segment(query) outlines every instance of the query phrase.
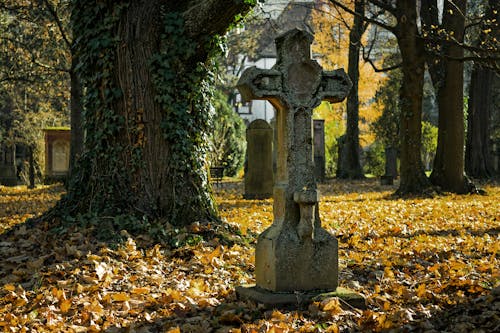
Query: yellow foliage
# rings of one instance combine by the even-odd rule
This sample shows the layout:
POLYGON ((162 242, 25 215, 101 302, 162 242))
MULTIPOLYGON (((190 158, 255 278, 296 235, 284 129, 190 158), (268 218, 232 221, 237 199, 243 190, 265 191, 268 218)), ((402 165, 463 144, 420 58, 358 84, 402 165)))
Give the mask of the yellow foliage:
MULTIPOLYGON (((318 58, 324 69, 329 70, 344 68, 347 72, 348 64, 349 36, 349 28, 353 23, 352 15, 347 13, 328 2, 324 2, 320 10, 313 11, 312 21, 315 32, 315 39, 312 48, 313 52, 318 58)), ((375 136, 370 130, 370 124, 376 120, 381 114, 382 107, 373 102, 377 89, 382 85, 385 79, 384 75, 375 72, 369 64, 360 60, 359 69, 359 85, 358 89, 359 103, 359 112, 360 144, 363 146, 369 145, 375 140, 375 136)), ((345 111, 345 103, 331 105, 337 115, 336 119, 341 119, 345 111)), ((348 6, 353 8, 354 1, 344 1, 348 6)), ((366 32, 361 42, 367 44, 366 32)), ((322 113, 323 118, 326 115, 322 113)))
POLYGON ((216 197, 223 219, 235 226, 244 226, 248 229, 247 240, 233 245, 223 245, 219 238, 208 238, 195 245, 174 249, 158 244, 143 244, 131 237, 117 248, 112 248, 91 238, 85 230, 73 230, 63 237, 55 237, 42 223, 30 228, 23 225, 22 216, 39 214, 62 194, 62 188, 46 187, 34 190, 0 188, 0 199, 5 211, 16 213, 16 218, 3 212, 2 218, 11 226, 20 225, 10 233, 0 234, 0 329, 9 332, 53 332, 144 331, 175 332, 338 332, 342 330, 375 332, 393 329, 409 324, 418 329, 426 327, 435 309, 464 306, 452 316, 450 324, 470 322, 467 312, 488 331, 493 331, 496 318, 495 299, 489 291, 500 283, 498 247, 499 186, 487 186, 488 196, 446 195, 433 198, 416 198, 403 200, 389 197, 390 191, 371 180, 354 183, 334 181, 319 186, 323 195, 320 207, 321 224, 339 238, 340 286, 348 286, 365 295, 369 309, 362 311, 346 306, 341 299, 331 298, 313 304, 306 311, 282 310, 267 311, 254 303, 235 299, 234 286, 254 283, 254 247, 256 235, 272 224, 272 200, 242 200, 242 184, 233 184, 231 190, 218 190, 216 197), (19 198, 32 201, 26 205, 19 198))

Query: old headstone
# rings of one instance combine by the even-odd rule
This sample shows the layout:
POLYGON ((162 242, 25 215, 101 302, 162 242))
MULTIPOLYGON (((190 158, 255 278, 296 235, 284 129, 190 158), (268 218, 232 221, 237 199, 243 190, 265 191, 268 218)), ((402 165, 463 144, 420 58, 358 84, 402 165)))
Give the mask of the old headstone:
POLYGON ((262 199, 271 197, 273 192, 273 148, 272 144, 273 140, 273 128, 264 120, 258 119, 250 123, 246 131, 247 147, 247 160, 245 174, 245 192, 244 197, 248 199, 262 199))
POLYGON ((346 97, 351 87, 351 82, 343 70, 324 72, 320 65, 312 59, 310 47, 313 38, 311 34, 300 30, 294 29, 277 38, 276 43, 278 58, 272 69, 266 70, 253 67, 246 70, 238 83, 238 88, 245 100, 260 99, 269 100, 277 110, 276 120, 277 142, 277 169, 274 188, 273 224, 260 235, 256 247, 256 261, 255 266, 256 286, 237 287, 237 293, 242 297, 273 305, 284 303, 297 304, 298 295, 314 295, 319 290, 336 291, 338 286, 338 242, 335 237, 322 228, 318 212, 319 193, 316 185, 314 173, 312 111, 321 101, 340 102, 346 97))
POLYGON ((67 176, 69 168, 70 144, 70 130, 67 128, 48 128, 44 129, 45 135, 45 175, 48 180, 62 180, 67 176))
POLYGON ((394 180, 397 176, 397 149, 393 147, 386 147, 385 150, 385 174, 381 176, 380 181, 382 186, 383 185, 393 185, 394 181, 394 180))
POLYGON ((325 178, 326 161, 325 150, 325 131, 324 126, 325 122, 321 119, 314 119, 313 122, 314 147, 314 155, 315 173, 316 181, 323 182, 325 178))
POLYGON ((15 155, 16 153, 16 148, 15 144, 10 144, 2 143, 0 146, 0 185, 13 186, 17 185, 17 172, 15 155))

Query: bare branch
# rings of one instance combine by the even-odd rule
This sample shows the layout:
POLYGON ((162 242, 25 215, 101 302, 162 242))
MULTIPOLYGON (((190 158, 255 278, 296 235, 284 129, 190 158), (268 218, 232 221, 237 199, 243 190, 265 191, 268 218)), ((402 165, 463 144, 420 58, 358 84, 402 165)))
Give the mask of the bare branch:
MULTIPOLYGON (((395 33, 395 27, 389 25, 373 18, 363 16, 336 0, 328 0, 333 4, 341 8, 352 15, 359 16, 363 17, 365 21, 376 25, 393 33, 395 33)), ((373 0, 370 0, 371 3, 373 3, 373 0)))
POLYGON ((374 44, 372 41, 369 48, 367 53, 365 50, 365 46, 363 44, 362 47, 362 56, 364 61, 370 64, 374 71, 377 72, 385 72, 393 70, 401 67, 403 63, 401 63, 391 66, 383 68, 379 68, 375 65, 374 61, 370 58, 370 54, 373 48, 374 44))
POLYGON ((43 0, 49 12, 54 19, 61 35, 67 46, 69 50, 70 49, 72 44, 68 37, 61 21, 55 9, 50 3, 48 0, 43 0))

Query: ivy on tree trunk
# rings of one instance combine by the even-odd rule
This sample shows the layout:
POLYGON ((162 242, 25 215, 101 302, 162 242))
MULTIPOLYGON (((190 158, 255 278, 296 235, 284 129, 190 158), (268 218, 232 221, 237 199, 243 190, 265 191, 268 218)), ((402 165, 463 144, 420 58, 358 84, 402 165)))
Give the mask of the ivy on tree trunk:
POLYGON ((210 86, 212 59, 220 47, 217 36, 224 33, 240 14, 250 10, 250 1, 225 0, 191 1, 92 1, 76 0, 72 17, 75 39, 75 55, 80 62, 77 66, 85 91, 84 129, 86 134, 82 155, 72 172, 67 195, 59 206, 65 216, 115 217, 115 227, 122 228, 120 216, 135 216, 140 221, 154 220, 175 225, 186 225, 196 221, 214 220, 218 216, 210 193, 205 163, 205 139, 211 114, 209 102, 211 95, 210 86))

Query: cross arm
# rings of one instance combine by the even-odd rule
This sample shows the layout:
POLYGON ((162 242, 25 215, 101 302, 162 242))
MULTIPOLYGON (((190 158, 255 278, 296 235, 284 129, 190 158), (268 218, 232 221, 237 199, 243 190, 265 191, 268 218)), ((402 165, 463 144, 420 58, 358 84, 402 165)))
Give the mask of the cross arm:
POLYGON ((279 71, 271 69, 260 69, 254 66, 245 70, 241 76, 237 84, 237 88, 240 92, 244 101, 248 101, 256 99, 273 101, 279 98, 282 93, 282 79, 281 74, 279 71))
POLYGON ((349 77, 342 68, 334 71, 323 71, 320 86, 318 92, 318 96, 321 100, 325 100, 333 103, 337 103, 342 101, 346 98, 350 91, 352 87, 352 83, 349 77))

